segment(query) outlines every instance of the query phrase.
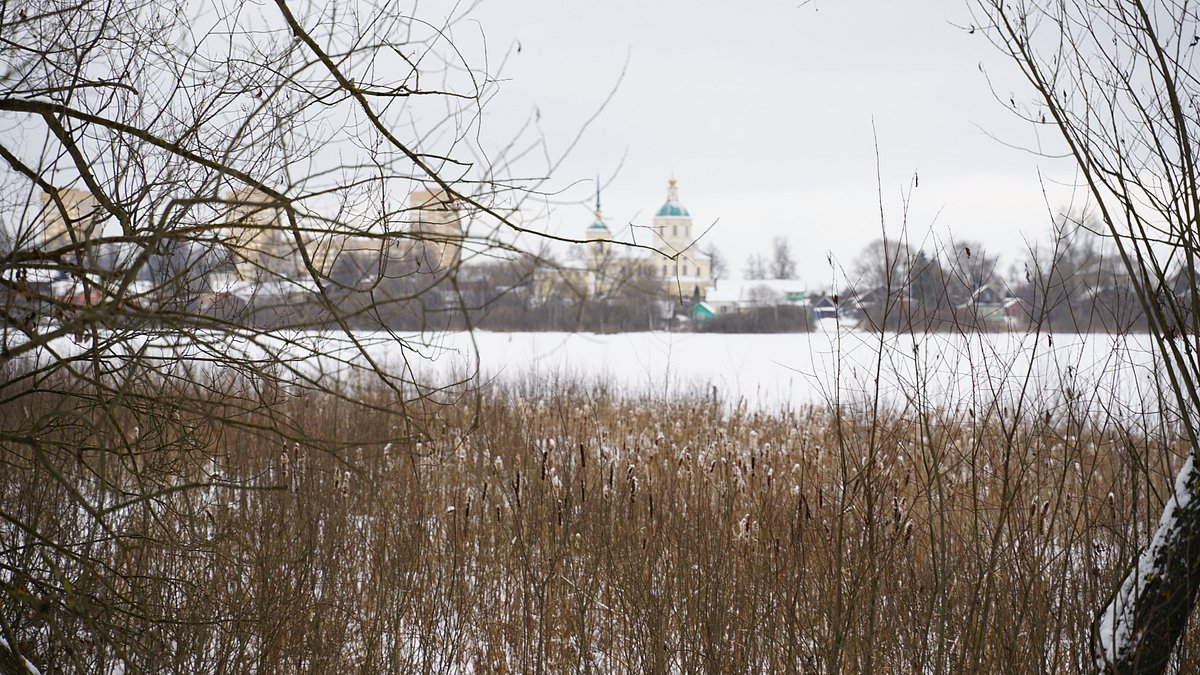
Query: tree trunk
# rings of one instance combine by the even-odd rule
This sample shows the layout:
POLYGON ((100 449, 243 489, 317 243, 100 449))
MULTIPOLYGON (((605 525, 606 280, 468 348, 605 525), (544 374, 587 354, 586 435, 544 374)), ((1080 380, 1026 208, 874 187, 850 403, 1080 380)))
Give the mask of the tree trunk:
POLYGON ((1137 563, 1124 580, 1116 595, 1101 613, 1093 630, 1093 645, 1098 672, 1106 674, 1161 673, 1166 670, 1174 647, 1185 628, 1200 585, 1200 498, 1200 474, 1190 456, 1176 478, 1174 493, 1165 506, 1153 539, 1139 557, 1137 563))

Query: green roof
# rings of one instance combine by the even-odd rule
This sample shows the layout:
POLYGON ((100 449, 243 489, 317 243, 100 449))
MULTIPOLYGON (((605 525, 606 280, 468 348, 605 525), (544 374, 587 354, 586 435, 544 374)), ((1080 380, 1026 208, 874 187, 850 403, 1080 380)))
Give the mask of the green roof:
POLYGON ((591 224, 587 229, 593 231, 597 230, 601 230, 608 231, 607 227, 602 221, 598 221, 591 224))
POLYGON ((655 217, 689 217, 690 215, 686 209, 680 203, 673 201, 667 201, 658 211, 655 217))

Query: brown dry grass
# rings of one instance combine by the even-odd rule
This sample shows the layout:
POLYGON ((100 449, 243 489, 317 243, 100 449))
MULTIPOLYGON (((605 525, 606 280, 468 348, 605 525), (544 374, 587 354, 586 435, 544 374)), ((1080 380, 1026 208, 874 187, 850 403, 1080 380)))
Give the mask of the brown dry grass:
MULTIPOLYGON (((102 672, 119 662, 144 672, 962 672, 1077 672, 1090 669, 1086 645, 1091 621, 1146 538, 1184 451, 1157 428, 1130 429, 1069 415, 1017 422, 997 416, 929 411, 908 415, 825 408, 769 414, 723 409, 709 401, 634 400, 601 389, 533 384, 485 393, 476 406, 448 406, 437 412, 432 440, 315 447, 295 444, 246 418, 237 427, 187 412, 120 442, 78 434, 43 440, 40 452, 6 448, 0 552, 7 631, 30 659, 54 671, 102 672), (164 492, 105 513, 106 531, 67 494, 70 485, 99 505, 115 506, 153 485, 164 492)), ((398 417, 326 398, 280 401, 274 406, 311 438, 398 437, 398 417)), ((1183 672, 1199 665, 1195 630, 1178 653, 1183 672)), ((127 411, 126 430, 140 418, 127 411)))

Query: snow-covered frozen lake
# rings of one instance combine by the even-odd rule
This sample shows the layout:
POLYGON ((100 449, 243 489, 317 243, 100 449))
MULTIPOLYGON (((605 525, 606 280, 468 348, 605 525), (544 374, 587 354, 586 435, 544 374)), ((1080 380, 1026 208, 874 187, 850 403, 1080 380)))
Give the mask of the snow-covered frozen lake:
MULTIPOLYGON (((638 394, 669 396, 683 392, 710 395, 714 386, 721 400, 770 410, 836 401, 845 402, 878 396, 894 404, 925 401, 939 407, 981 405, 994 399, 1015 402, 1022 393, 1040 409, 1061 405, 1070 399, 1094 411, 1140 412, 1154 409, 1156 372, 1149 336, 1078 335, 974 334, 886 335, 830 330, 804 334, 758 334, 634 333, 618 334, 506 333, 445 334, 434 340, 436 359, 418 366, 418 371, 444 376, 471 368, 477 352, 480 374, 487 379, 505 379, 570 377, 586 381, 601 380, 638 394)), ((386 359, 386 346, 378 354, 386 359)))
MULTIPOLYGON (((1024 409, 1039 411, 1072 401, 1094 412, 1138 413, 1157 410, 1155 387, 1158 372, 1148 335, 1116 336, 1104 334, 874 334, 834 328, 803 334, 709 334, 656 332, 612 334, 458 332, 398 338, 382 333, 356 333, 369 358, 386 370, 411 372, 420 382, 448 382, 475 372, 490 382, 572 379, 584 382, 604 381, 611 387, 633 394, 662 397, 688 394, 716 396, 728 405, 742 402, 754 408, 772 410, 833 402, 860 402, 875 397, 900 407, 915 401, 943 408, 980 407, 994 400, 1010 406, 1024 396, 1024 409)), ((350 375, 366 358, 342 338, 311 333, 268 339, 294 353, 293 367, 324 384, 350 375)), ((194 347, 175 340, 170 348, 154 350, 164 362, 206 364, 233 354, 262 355, 264 345, 221 337, 203 340, 193 335, 194 347)), ((80 349, 65 338, 48 346, 60 357, 80 349)))

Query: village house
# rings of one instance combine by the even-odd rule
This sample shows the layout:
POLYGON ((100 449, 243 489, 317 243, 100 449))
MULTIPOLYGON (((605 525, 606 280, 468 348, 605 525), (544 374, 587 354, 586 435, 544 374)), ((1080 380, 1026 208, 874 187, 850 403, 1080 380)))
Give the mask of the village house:
POLYGON ((981 324, 1001 326, 1010 328, 1029 318, 1029 310, 1019 298, 997 283, 987 283, 974 290, 968 300, 956 307, 959 311, 967 313, 981 324))

